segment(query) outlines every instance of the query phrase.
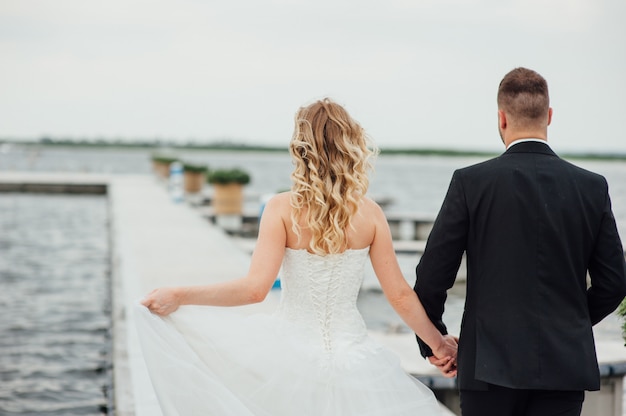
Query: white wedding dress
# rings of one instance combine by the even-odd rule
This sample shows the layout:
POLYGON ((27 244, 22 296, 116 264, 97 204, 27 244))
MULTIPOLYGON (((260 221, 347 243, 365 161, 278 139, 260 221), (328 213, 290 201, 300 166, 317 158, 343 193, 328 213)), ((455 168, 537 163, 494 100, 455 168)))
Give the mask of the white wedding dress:
POLYGON ((274 314, 240 315, 232 308, 185 306, 164 319, 152 314, 144 307, 138 304, 136 312, 137 325, 146 363, 164 415, 305 416, 422 416, 441 415, 439 405, 431 391, 402 370, 397 356, 368 337, 363 319, 357 309, 356 303, 369 250, 365 248, 327 256, 318 256, 303 250, 286 249, 281 276, 282 291, 280 305, 274 314))

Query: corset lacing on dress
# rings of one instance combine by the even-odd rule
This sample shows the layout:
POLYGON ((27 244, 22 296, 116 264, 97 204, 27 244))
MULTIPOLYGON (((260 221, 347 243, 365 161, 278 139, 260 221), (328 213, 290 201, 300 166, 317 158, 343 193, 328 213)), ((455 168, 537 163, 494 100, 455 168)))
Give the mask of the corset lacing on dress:
POLYGON ((358 294, 363 281, 364 265, 370 248, 348 250, 343 253, 324 256, 319 256, 303 250, 286 249, 281 276, 282 296, 278 313, 286 319, 296 324, 302 329, 310 333, 313 342, 318 341, 327 354, 332 356, 336 349, 362 339, 366 334, 366 327, 356 305, 358 294))

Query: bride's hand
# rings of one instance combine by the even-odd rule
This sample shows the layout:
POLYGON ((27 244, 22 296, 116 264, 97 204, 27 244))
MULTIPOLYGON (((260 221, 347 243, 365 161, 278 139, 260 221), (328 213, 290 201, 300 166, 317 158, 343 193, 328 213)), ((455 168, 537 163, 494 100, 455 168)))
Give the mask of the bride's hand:
POLYGON ((162 316, 168 315, 177 310, 180 305, 180 301, 177 292, 176 288, 171 288, 166 287, 154 289, 140 302, 145 306, 153 313, 162 316))
POLYGON ((433 354, 437 357, 442 358, 447 357, 456 358, 457 354, 458 346, 458 338, 454 336, 450 335, 444 335, 439 345, 433 348, 433 354))
POLYGON ((429 357, 429 361, 439 369, 445 377, 452 377, 456 376, 456 361, 458 346, 458 338, 450 335, 444 335, 442 341, 438 347, 433 350, 434 357, 429 357))

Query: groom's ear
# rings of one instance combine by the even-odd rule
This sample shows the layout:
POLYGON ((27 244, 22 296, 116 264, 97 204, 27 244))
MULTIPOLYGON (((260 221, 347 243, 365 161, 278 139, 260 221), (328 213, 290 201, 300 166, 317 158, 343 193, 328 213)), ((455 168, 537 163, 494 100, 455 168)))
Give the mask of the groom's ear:
POLYGON ((506 113, 502 110, 498 110, 498 125, 501 130, 507 129, 506 128, 508 123, 507 122, 507 118, 506 113))
POLYGON ((549 126, 551 124, 553 113, 553 109, 550 107, 548 111, 548 118, 547 125, 549 126))

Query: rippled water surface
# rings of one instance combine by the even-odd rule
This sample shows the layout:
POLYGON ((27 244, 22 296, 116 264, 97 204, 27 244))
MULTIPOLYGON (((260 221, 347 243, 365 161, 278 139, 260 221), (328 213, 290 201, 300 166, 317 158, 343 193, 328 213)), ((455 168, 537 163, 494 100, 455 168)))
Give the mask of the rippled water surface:
POLYGON ((60 196, 17 194, 0 194, 0 311, 0 415, 107 415, 111 384, 109 266, 106 198, 89 196, 60 196))

